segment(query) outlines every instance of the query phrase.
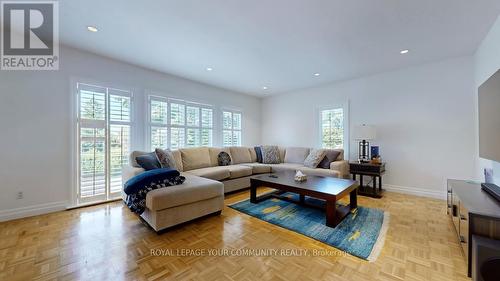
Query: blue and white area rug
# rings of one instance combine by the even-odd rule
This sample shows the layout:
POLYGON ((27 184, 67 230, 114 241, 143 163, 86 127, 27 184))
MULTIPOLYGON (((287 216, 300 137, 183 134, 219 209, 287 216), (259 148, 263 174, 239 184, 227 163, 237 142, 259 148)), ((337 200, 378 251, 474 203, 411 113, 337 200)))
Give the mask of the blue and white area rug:
MULTIPOLYGON (((325 225, 325 214, 323 210, 300 205, 275 198, 271 198, 254 204, 247 200, 235 203, 229 206, 234 209, 249 215, 304 235, 327 244, 344 251, 352 255, 370 261, 375 261, 380 253, 382 249, 389 223, 389 213, 378 209, 363 207, 360 206, 345 217, 341 223, 334 228, 329 227, 325 225)), ((306 202, 310 204, 323 205, 326 203, 322 200, 306 197, 306 202)), ((297 194, 291 193, 286 193, 282 195, 295 200, 299 199, 297 194)))

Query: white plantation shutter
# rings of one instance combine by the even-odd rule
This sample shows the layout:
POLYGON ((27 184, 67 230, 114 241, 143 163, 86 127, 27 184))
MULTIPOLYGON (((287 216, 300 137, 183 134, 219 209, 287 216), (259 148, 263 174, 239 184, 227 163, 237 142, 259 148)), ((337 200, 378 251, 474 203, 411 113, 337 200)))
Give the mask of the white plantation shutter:
POLYGON ((223 121, 222 119, 223 127, 223 146, 241 146, 242 134, 242 115, 240 112, 232 111, 223 111, 223 121))
POLYGON ((170 124, 174 126, 184 126, 185 124, 185 107, 184 105, 179 103, 180 102, 173 103, 175 102, 171 102, 170 105, 170 124))
POLYGON ((87 85, 80 85, 79 88, 79 181, 79 198, 104 198, 106 194, 106 188, 107 182, 106 173, 107 169, 106 164, 106 110, 107 106, 106 99, 106 88, 87 85))
POLYGON ((151 150, 158 148, 168 148, 168 103, 165 101, 157 99, 150 97, 150 138, 151 150))
POLYGON ((185 142, 185 130, 184 128, 172 127, 170 129, 170 136, 171 134, 170 143, 170 148, 175 149, 181 148, 185 146, 184 144, 185 142))
POLYGON ((79 179, 80 183, 80 197, 90 197, 102 195, 106 194, 106 167, 105 163, 106 155, 106 145, 105 128, 80 128, 80 175, 79 179))
POLYGON ((211 106, 177 99, 170 99, 154 96, 149 96, 150 104, 150 143, 152 148, 161 147, 168 147, 172 149, 176 149, 186 147, 211 146, 213 142, 213 110, 211 106))
POLYGON ((167 148, 168 146, 168 133, 167 128, 157 127, 153 127, 152 125, 151 130, 151 150, 153 150, 157 148, 167 148))
POLYGON ((202 106, 201 111, 201 124, 200 141, 200 145, 203 146, 212 146, 213 144, 213 109, 209 108, 203 108, 202 106))
POLYGON ((78 90, 78 131, 79 151, 77 164, 79 168, 78 189, 78 203, 112 199, 118 197, 122 188, 121 174, 123 165, 128 164, 128 155, 130 151, 131 111, 132 97, 130 92, 126 91, 79 83, 77 86, 78 90))
POLYGON ((321 144, 323 148, 327 148, 338 149, 344 148, 344 112, 343 108, 335 108, 333 109, 329 109, 321 110, 320 114, 320 118, 321 124, 320 123, 321 135, 321 144))
POLYGON ((115 193, 120 192, 123 185, 122 178, 122 170, 123 166, 129 164, 130 142, 130 125, 110 125, 109 143, 110 149, 109 148, 110 162, 109 160, 110 168, 110 192, 115 193))

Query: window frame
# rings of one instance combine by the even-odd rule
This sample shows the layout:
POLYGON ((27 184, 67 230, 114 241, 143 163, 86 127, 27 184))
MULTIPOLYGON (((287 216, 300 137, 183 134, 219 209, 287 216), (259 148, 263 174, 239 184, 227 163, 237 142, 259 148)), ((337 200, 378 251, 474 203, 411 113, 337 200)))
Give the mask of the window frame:
POLYGON ((221 147, 239 146, 243 146, 243 113, 241 110, 225 108, 222 108, 220 118, 221 130, 220 135, 221 133, 221 147), (232 141, 232 144, 227 146, 224 143, 224 133, 225 131, 229 131, 231 132, 231 136, 234 136, 235 131, 240 133, 240 139, 239 144, 234 144, 234 141, 232 141), (224 126, 224 113, 225 113, 227 112, 231 113, 231 129, 226 129, 224 126), (235 114, 239 114, 240 116, 240 128, 238 129, 234 129, 233 122, 234 118, 233 115, 235 114))
POLYGON ((199 134, 199 145, 195 145, 194 147, 203 146, 201 142, 202 136, 202 129, 211 130, 210 143, 207 145, 203 145, 208 147, 214 145, 214 115, 215 111, 213 106, 208 104, 180 99, 151 94, 149 94, 147 103, 148 125, 147 124, 148 131, 147 146, 154 150, 152 142, 151 133, 153 127, 160 127, 158 123, 153 123, 151 119, 151 104, 152 100, 163 102, 167 103, 167 123, 160 126, 167 129, 167 145, 165 148, 175 149, 192 147, 187 145, 187 131, 190 129, 198 130, 199 134), (171 104, 179 104, 184 106, 184 120, 183 125, 172 124, 171 119, 171 104), (183 146, 172 148, 172 128, 183 129, 184 133, 184 142, 183 146), (188 120, 187 111, 188 107, 198 107, 198 114, 199 118, 197 126, 188 125, 187 118, 188 120), (211 119, 211 126, 203 126, 202 117, 202 113, 204 109, 210 110, 212 114, 211 119))
POLYGON ((326 106, 322 106, 317 108, 315 122, 316 120, 316 126, 317 134, 316 132, 317 139, 316 143, 319 148, 323 148, 322 135, 322 112, 326 110, 339 109, 343 109, 343 142, 344 158, 349 159, 350 148, 349 117, 349 102, 347 101, 343 103, 331 104, 326 106))
POLYGON ((134 108, 135 104, 134 93, 132 90, 125 87, 116 87, 98 82, 88 82, 81 79, 72 79, 72 84, 75 85, 72 103, 74 105, 72 112, 74 128, 74 138, 72 143, 74 144, 72 160, 72 168, 74 168, 73 178, 74 186, 72 190, 72 205, 79 206, 99 202, 103 202, 115 200, 121 198, 121 188, 117 191, 112 192, 111 144, 111 126, 128 126, 129 130, 128 141, 128 153, 124 156, 127 160, 129 154, 132 150, 134 143, 133 133, 135 128, 134 116, 135 112, 134 108), (82 197, 81 190, 81 145, 82 141, 81 132, 81 128, 97 128, 104 129, 105 134, 103 138, 105 145, 105 156, 104 160, 105 164, 104 170, 105 186, 105 190, 104 194, 82 197), (81 116, 81 92, 84 88, 91 89, 103 90, 105 103, 105 114, 104 120, 99 120, 83 119, 81 116), (129 98, 129 120, 125 121, 111 120, 111 96, 119 96, 129 98))

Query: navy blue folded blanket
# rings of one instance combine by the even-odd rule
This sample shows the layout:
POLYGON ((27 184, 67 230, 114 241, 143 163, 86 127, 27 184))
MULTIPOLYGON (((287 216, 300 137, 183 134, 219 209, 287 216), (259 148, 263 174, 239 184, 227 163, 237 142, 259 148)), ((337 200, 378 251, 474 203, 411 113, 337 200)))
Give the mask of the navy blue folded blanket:
POLYGON ((168 168, 162 168, 160 169, 156 169, 144 172, 132 178, 125 183, 124 188, 124 192, 127 194, 126 203, 130 210, 140 215, 144 212, 146 203, 146 196, 148 192, 152 190, 169 186, 180 185, 185 181, 185 177, 181 176, 177 170, 168 168))

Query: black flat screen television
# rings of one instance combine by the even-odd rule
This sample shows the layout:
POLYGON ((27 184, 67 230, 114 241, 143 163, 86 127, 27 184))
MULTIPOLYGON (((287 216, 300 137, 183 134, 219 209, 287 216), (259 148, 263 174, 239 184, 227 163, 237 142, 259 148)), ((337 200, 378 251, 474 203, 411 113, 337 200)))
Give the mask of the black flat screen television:
POLYGON ((479 157, 495 161, 500 163, 500 69, 494 74, 488 80, 479 87, 478 105, 479 107, 479 157))

